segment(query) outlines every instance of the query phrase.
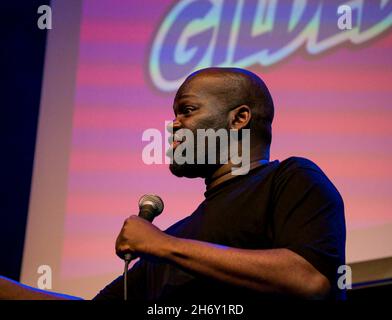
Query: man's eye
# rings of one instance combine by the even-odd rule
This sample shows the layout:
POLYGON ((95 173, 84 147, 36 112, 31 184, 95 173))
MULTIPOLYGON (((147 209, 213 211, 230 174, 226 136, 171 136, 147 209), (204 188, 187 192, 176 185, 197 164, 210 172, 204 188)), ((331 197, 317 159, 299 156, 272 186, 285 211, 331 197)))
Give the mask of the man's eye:
POLYGON ((184 113, 182 114, 187 114, 191 113, 194 109, 194 108, 190 106, 185 106, 187 107, 184 107, 182 111, 184 113))

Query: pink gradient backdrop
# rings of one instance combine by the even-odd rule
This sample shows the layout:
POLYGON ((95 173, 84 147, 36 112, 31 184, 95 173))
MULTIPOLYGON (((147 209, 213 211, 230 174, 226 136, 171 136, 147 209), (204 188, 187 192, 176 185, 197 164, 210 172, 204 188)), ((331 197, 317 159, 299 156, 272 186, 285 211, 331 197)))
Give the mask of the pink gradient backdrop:
MULTIPOLYGON (((146 0, 141 1, 84 1, 82 17, 71 152, 61 274, 64 279, 121 272, 122 263, 114 254, 114 241, 124 219, 130 214, 137 214, 137 199, 145 193, 157 193, 165 200, 165 212, 155 220, 158 226, 164 228, 192 212, 203 198, 204 183, 201 179, 190 180, 172 177, 166 165, 147 165, 142 162, 141 153, 145 145, 140 138, 146 128, 157 128, 164 132, 164 121, 173 118, 171 106, 174 93, 162 93, 152 86, 147 75, 147 66, 152 40, 160 23, 174 2, 146 0)), ((281 63, 267 70, 257 66, 249 68, 264 79, 272 91, 276 108, 271 159, 284 159, 292 155, 308 157, 317 163, 327 174, 339 189, 345 201, 348 230, 360 229, 392 222, 392 199, 390 195, 392 188, 391 150, 392 142, 392 92, 392 33, 386 32, 380 37, 359 47, 341 46, 321 55, 310 57, 300 51, 281 63)))

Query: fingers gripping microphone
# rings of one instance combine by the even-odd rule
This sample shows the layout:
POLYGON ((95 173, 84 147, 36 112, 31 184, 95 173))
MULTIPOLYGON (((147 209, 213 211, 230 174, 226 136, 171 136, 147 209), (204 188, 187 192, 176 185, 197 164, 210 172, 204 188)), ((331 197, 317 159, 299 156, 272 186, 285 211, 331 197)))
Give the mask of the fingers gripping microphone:
MULTIPOLYGON (((138 203, 139 207, 139 212, 138 216, 150 222, 162 212, 164 208, 164 205, 162 200, 159 196, 151 194, 146 194, 140 198, 138 203)), ((126 253, 124 256, 125 263, 124 270, 124 300, 127 300, 127 275, 128 267, 129 263, 133 258, 131 253, 126 253)))
MULTIPOLYGON (((150 222, 162 212, 164 208, 164 205, 162 200, 159 196, 151 194, 146 194, 140 198, 138 203, 139 207, 139 212, 138 216, 150 222)), ((132 260, 132 254, 128 253, 124 255, 124 260, 128 261, 132 260)))

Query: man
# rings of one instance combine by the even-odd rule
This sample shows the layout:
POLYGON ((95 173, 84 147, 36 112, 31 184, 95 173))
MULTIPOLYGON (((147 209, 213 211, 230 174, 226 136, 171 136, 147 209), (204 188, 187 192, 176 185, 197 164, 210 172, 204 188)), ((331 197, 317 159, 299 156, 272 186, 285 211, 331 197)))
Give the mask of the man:
MULTIPOLYGON (((345 262, 345 226, 343 201, 333 184, 314 163, 306 159, 294 157, 281 161, 269 161, 269 151, 271 140, 271 126, 274 114, 273 101, 267 88, 261 79, 251 72, 236 68, 207 68, 194 73, 188 77, 178 90, 173 105, 175 116, 172 127, 174 135, 179 129, 188 129, 195 133, 197 129, 250 130, 250 171, 245 175, 232 175, 233 162, 210 164, 179 164, 174 160, 170 167, 172 174, 181 177, 203 177, 206 183, 205 199, 191 215, 173 225, 164 232, 137 216, 131 216, 125 222, 116 242, 116 252, 120 257, 129 252, 142 257, 128 273, 128 300, 133 301, 238 301, 297 298, 314 299, 344 299, 344 292, 337 288, 337 268, 345 262)), ((123 277, 119 277, 101 291, 94 299, 123 299, 123 277)), ((180 142, 173 142, 172 149, 177 148, 180 142)))

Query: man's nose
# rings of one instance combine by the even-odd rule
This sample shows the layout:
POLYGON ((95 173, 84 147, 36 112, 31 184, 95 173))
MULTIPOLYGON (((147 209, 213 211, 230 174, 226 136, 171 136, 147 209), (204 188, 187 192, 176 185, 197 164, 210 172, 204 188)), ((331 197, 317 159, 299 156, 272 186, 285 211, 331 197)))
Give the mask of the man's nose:
POLYGON ((180 122, 176 119, 174 119, 174 120, 168 123, 166 128, 168 132, 173 133, 181 128, 181 126, 180 122))

